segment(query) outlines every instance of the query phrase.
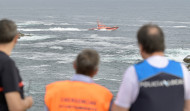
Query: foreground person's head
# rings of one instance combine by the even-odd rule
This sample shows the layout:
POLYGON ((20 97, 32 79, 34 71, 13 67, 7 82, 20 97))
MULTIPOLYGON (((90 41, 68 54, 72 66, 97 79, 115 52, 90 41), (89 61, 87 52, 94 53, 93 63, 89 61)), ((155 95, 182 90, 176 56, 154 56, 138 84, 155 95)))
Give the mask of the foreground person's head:
POLYGON ((11 20, 3 19, 4 20, 0 20, 0 45, 4 45, 2 46, 7 47, 5 48, 3 49, 7 49, 6 48, 9 47, 9 49, 12 49, 15 45, 19 36, 18 33, 16 24, 12 21, 11 20))
POLYGON ((141 56, 145 59, 150 56, 155 54, 156 53, 161 55, 164 52, 165 48, 164 38, 164 34, 161 28, 156 25, 152 24, 147 24, 143 26, 139 29, 137 36, 137 38, 141 54, 141 56))
POLYGON ((78 55, 74 63, 74 67, 77 74, 81 74, 92 77, 97 74, 98 71, 99 59, 100 58, 98 52, 92 49, 86 49, 84 50, 78 54, 78 55))

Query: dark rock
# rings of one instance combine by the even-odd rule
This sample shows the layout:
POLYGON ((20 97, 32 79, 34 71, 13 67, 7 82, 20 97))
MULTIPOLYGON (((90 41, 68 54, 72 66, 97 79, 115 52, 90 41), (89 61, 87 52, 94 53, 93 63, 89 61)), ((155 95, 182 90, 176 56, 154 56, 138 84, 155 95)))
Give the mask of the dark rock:
POLYGON ((20 38, 21 37, 25 36, 26 35, 20 32, 19 33, 20 38))
POLYGON ((189 63, 190 63, 190 55, 189 55, 183 59, 184 62, 189 63))
POLYGON ((187 66, 187 67, 190 72, 190 65, 187 66))

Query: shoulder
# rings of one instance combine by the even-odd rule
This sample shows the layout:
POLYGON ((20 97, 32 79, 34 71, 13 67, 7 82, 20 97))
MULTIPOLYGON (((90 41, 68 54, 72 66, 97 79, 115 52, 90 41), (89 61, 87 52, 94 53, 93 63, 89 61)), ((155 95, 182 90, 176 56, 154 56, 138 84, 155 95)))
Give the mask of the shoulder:
POLYGON ((144 63, 146 61, 144 60, 141 61, 133 65, 140 65, 144 63))
POLYGON ((95 86, 94 88, 97 93, 95 93, 102 97, 103 98, 107 98, 107 97, 111 99, 113 96, 113 95, 109 89, 105 87, 95 83, 92 84, 95 86), (99 93, 100 94, 98 94, 98 93, 99 93))
MULTIPOLYGON (((136 63, 135 65, 132 65, 128 67, 124 73, 123 78, 122 84, 124 84, 124 86, 130 83, 131 84, 138 84, 138 78, 137 73, 135 67, 136 63)), ((137 63, 140 64, 142 63, 137 63)))
POLYGON ((3 53, 0 53, 0 63, 3 64, 14 64, 14 62, 10 57, 3 53))
MULTIPOLYGON (((143 68, 147 66, 147 60, 142 60, 144 61, 141 61, 133 65, 134 70, 137 68, 143 68)), ((129 66, 129 68, 130 68, 130 67, 129 66)), ((131 69, 132 69, 132 68, 131 67, 131 69)))
POLYGON ((124 74, 124 78, 129 77, 129 78, 133 78, 134 76, 135 74, 136 76, 136 70, 135 69, 136 65, 140 65, 142 63, 137 63, 139 64, 132 65, 127 68, 124 74))
POLYGON ((69 82, 67 81, 58 81, 51 83, 47 85, 46 84, 46 89, 50 89, 59 87, 63 85, 63 84, 67 84, 69 82))
POLYGON ((52 96, 60 91, 60 89, 66 88, 65 87, 69 85, 64 85, 68 83, 65 81, 57 81, 52 83, 51 83, 47 85, 46 84, 45 92, 45 94, 46 92, 45 97, 54 97, 52 96), (64 87, 63 88, 63 86, 64 86, 64 87))

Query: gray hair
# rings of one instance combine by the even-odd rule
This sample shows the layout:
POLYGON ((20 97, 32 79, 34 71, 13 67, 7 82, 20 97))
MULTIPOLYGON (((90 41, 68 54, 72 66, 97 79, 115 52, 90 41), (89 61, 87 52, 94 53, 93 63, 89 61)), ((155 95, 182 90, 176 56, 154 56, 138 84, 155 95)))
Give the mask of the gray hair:
POLYGON ((99 55, 97 51, 92 49, 86 49, 84 50, 80 53, 78 55, 75 62, 76 62, 76 68, 77 66, 76 72, 80 74, 89 75, 98 68, 99 63, 99 59, 100 59, 99 55))
POLYGON ((11 42, 18 33, 16 24, 11 20, 5 19, 4 19, 0 21, 0 43, 7 43, 11 42))

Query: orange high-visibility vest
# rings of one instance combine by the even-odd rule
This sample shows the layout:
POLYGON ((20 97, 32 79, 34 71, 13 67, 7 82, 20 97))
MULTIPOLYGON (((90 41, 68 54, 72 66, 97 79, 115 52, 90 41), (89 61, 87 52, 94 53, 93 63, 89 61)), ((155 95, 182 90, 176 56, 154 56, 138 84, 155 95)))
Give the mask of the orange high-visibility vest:
POLYGON ((106 88, 95 83, 89 83, 77 81, 58 81, 60 82, 55 82, 50 84, 46 86, 45 103, 49 110, 50 111, 108 111, 113 97, 112 93, 106 88))

